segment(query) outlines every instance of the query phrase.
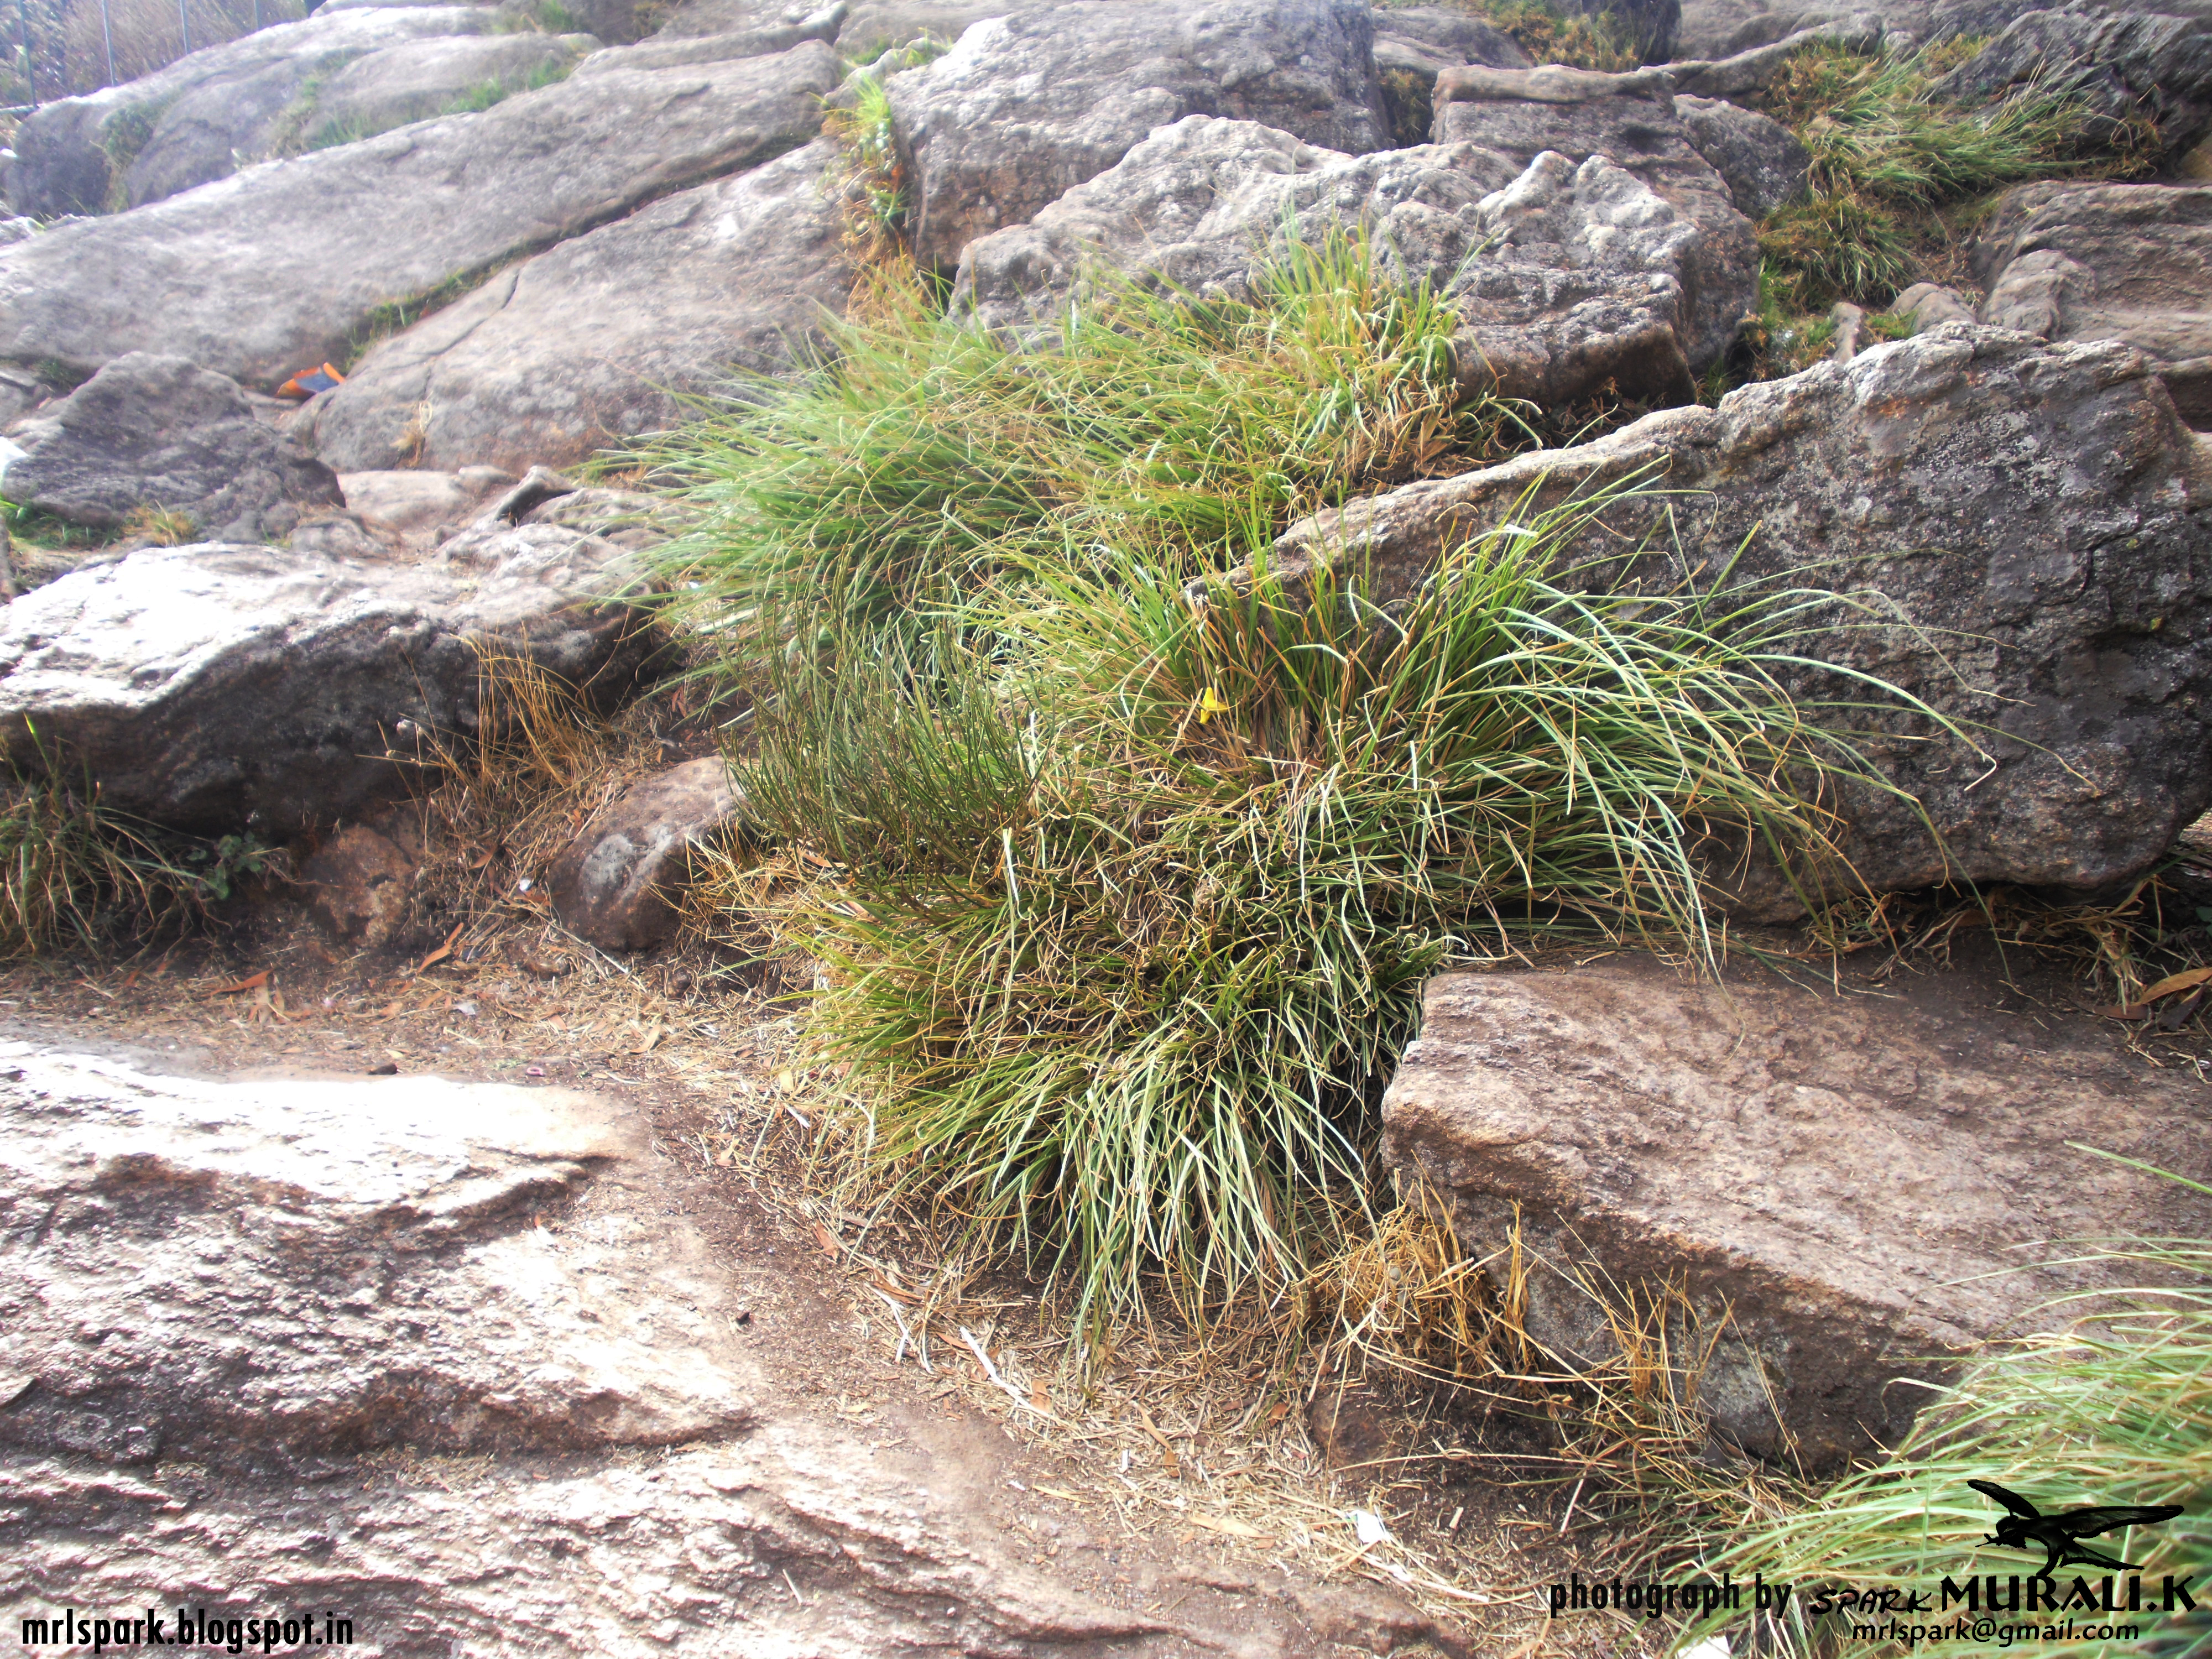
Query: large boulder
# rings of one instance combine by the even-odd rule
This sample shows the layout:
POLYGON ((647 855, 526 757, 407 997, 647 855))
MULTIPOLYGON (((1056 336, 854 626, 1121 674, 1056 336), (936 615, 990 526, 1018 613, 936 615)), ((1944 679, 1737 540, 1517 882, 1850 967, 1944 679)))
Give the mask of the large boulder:
POLYGON ((993 327, 1030 327, 1046 320, 1101 266, 1145 283, 1164 283, 1198 296, 1249 297, 1254 268, 1294 235, 1312 246, 1333 233, 1366 230, 1387 274, 1409 285, 1425 283, 1454 301, 1466 325, 1455 343, 1465 385, 1553 406, 1590 394, 1610 380, 1625 394, 1672 401, 1689 394, 1690 294, 1703 238, 1698 226, 1601 155, 1579 165, 1548 152, 1525 166, 1472 143, 1438 144, 1358 157, 1319 151, 1267 126, 1194 116, 1157 132, 1115 167, 1041 211, 1033 222, 971 242, 956 279, 953 301, 993 327))
POLYGON ((355 60, 319 84, 302 125, 308 144, 321 147, 370 137, 409 123, 456 112, 456 106, 472 97, 493 100, 563 78, 585 56, 599 52, 601 42, 589 34, 520 33, 423 40, 389 47, 355 60))
POLYGON ((67 225, 0 251, 0 359, 58 362, 88 372, 135 349, 181 356, 265 389, 303 366, 348 356, 350 342, 393 309, 447 292, 506 261, 588 229, 669 191, 744 169, 807 142, 820 129, 820 98, 837 84, 839 64, 830 47, 811 42, 781 55, 658 71, 596 75, 512 97, 483 113, 452 116, 244 173, 115 218, 67 225))
MULTIPOLYGON (((1784 380, 1740 388, 1718 405, 1659 411, 1602 440, 1363 500, 1292 527, 1277 546, 1276 566, 1292 574, 1316 560, 1365 563, 1384 602, 1412 592, 1435 567, 1440 547, 1568 496, 1646 482, 1602 511, 1565 556, 1668 588, 1727 568, 1737 580, 1863 592, 1866 605, 1810 620, 1794 649, 1810 659, 1886 679, 1965 728, 1949 730, 1900 707, 1854 708, 1844 722, 1902 797, 1859 785, 1832 795, 1849 868, 1800 872, 1831 894, 1914 889, 1956 879, 2102 890, 2149 870, 2212 798, 2212 445, 2184 425, 2153 363, 2120 343, 2046 344, 2014 331, 1954 322, 1784 380)), ((1797 895, 1756 866, 1733 877, 1743 912, 1780 921, 1803 912, 1797 895)), ((1782 677, 1799 699, 1868 704, 1864 685, 1809 667, 1782 677)))
POLYGON ((2016 188, 2001 198, 1974 248, 1977 275, 1987 288, 1983 320, 2052 339, 2121 339, 2160 362, 2178 406, 2195 427, 2212 426, 2212 187, 2045 183, 2016 188))
POLYGON ((500 273, 471 295, 374 349, 318 412, 317 453, 344 471, 489 465, 521 471, 534 461, 562 465, 685 417, 687 398, 732 392, 743 374, 786 369, 821 337, 821 319, 844 307, 853 274, 841 251, 842 218, 822 183, 836 147, 823 140, 734 179, 681 192, 500 273))
POLYGON ((573 529, 532 525, 478 538, 461 556, 414 567, 363 562, 264 546, 203 545, 146 550, 71 573, 0 611, 0 712, 9 761, 26 769, 53 763, 91 776, 109 807, 158 823, 215 832, 251 828, 273 837, 325 826, 406 789, 416 742, 434 732, 464 740, 479 724, 480 650, 516 654, 610 700, 630 684, 653 643, 647 617, 623 595, 636 589, 641 574, 624 550, 573 529))
POLYGON ((1371 15, 1363 0, 1218 0, 1202 4, 1137 0, 1079 0, 988 19, 968 27, 952 51, 925 69, 895 76, 888 87, 899 137, 911 166, 915 255, 924 263, 950 270, 974 237, 1028 221, 1038 210, 1115 164, 1154 129, 1196 112, 1260 122, 1320 146, 1358 155, 1391 145, 1390 123, 1372 62, 1371 15))
POLYGON ((1532 60, 1512 38, 1474 14, 1449 8, 1407 7, 1377 11, 1375 21, 1374 60, 1397 143, 1410 146, 1425 141, 1433 119, 1433 87, 1437 76, 1444 70, 1473 64, 1503 68, 1530 68, 1532 60))
POLYGON ((596 55, 580 68, 579 73, 599 73, 623 70, 659 69, 781 53, 810 40, 836 41, 848 13, 844 0, 792 20, 704 33, 677 29, 674 20, 653 39, 623 49, 596 55))
MULTIPOLYGON (((1685 0, 1674 45, 1677 59, 1715 61, 1771 44, 1806 30, 1843 22, 1866 10, 1863 0, 1685 0)), ((2019 9, 2023 0, 1985 0, 1991 3, 2007 3, 2019 9)))
POLYGON ((2164 154, 2180 156, 2212 130, 2212 30, 2198 19, 2145 12, 2106 14, 2068 9, 2033 11, 2020 16, 1980 52, 1935 83, 1935 96, 1965 104, 1989 101, 2026 89, 2068 95, 2115 124, 2148 119, 2164 154))
POLYGON ((1719 986, 1650 960, 1618 959, 1577 971, 1449 975, 1429 982, 1423 1025, 1383 1098, 1384 1159, 1407 1184, 1425 1183, 1445 1198, 1469 1256, 1524 1269, 1523 1328, 1571 1370, 1620 1372, 1625 1334, 1636 1328, 1678 1358, 1671 1382, 1725 1439, 1776 1459, 1832 1467, 1896 1439, 1928 1395, 1897 1379, 1941 1376, 1944 1358, 2022 1328, 2055 1295, 2137 1281, 2129 1266, 2089 1265, 2067 1240, 2206 1236, 2212 1203, 2191 1188, 2069 1149, 2071 1142, 2179 1172, 2206 1167, 2212 1090, 2185 1070, 2160 1070, 2096 1031, 2051 1032, 2049 1012, 1987 983, 1912 981, 1837 993, 1744 971, 1719 986))
POLYGON ((234 173, 241 158, 265 155, 272 134, 316 82, 363 55, 407 41, 445 36, 489 33, 499 21, 492 9, 479 6, 441 5, 322 12, 299 22, 277 25, 189 55, 139 80, 43 106, 24 120, 16 134, 7 189, 16 212, 42 217, 97 214, 152 199, 234 173))
POLYGON ((1470 143, 1505 155, 1524 167, 1547 152, 1578 163, 1599 155, 1642 185, 1698 233, 1683 251, 1680 347, 1692 366, 1701 368, 1725 352, 1757 304, 1758 252, 1755 231, 1735 204, 1729 182, 1697 149, 1691 130, 1678 113, 1667 74, 1652 69, 1616 76, 1549 66, 1526 72, 1464 68, 1438 76, 1434 142, 1470 143))
POLYGON ((65 398, 49 404, 11 434, 23 450, 0 470, 0 488, 10 501, 82 526, 120 528, 141 508, 184 514, 211 539, 239 541, 282 538, 298 524, 302 508, 343 505, 342 491, 331 470, 261 420, 236 382, 180 359, 137 352, 115 361, 65 398))

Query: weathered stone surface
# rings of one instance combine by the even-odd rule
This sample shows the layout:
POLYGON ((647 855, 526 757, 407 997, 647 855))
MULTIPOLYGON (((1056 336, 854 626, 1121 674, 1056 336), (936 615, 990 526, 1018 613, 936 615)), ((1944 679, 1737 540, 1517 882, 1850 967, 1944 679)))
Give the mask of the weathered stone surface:
POLYGON ((416 863, 394 842, 374 830, 359 824, 347 826, 317 849, 301 869, 299 880, 312 890, 311 913, 334 937, 373 949, 389 945, 406 932, 416 863))
POLYGON ((1524 73, 1471 68, 1448 71, 1437 81, 1436 143, 1468 143, 1501 152, 1525 167, 1547 151, 1578 162, 1601 155, 1694 227, 1698 234, 1680 252, 1681 349, 1693 368, 1701 368, 1724 352, 1756 304, 1758 255, 1755 233, 1734 201, 1728 181, 1697 149, 1676 110, 1665 73, 1649 70, 1617 76, 1551 66, 1524 73))
POLYGON ((972 25, 942 59, 890 81, 890 97, 915 184, 915 250, 922 262, 950 270, 974 237, 1028 220, 1041 208, 1113 166, 1154 129, 1196 112, 1260 122, 1316 144, 1357 155, 1390 145, 1389 121, 1372 64, 1370 13, 1360 0, 1219 0, 1197 5, 1139 0, 1085 0, 1018 11, 972 25))
POLYGON ((691 1265, 647 1237, 575 1243, 567 1253, 527 1224, 532 1209, 572 1200, 606 1164, 637 1157, 641 1136, 590 1096, 564 1090, 456 1085, 429 1078, 210 1085, 88 1059, 51 1058, 9 1043, 7 1128, 0 1143, 0 1213, 10 1217, 0 1292, 9 1304, 9 1370, 36 1380, 0 1412, 0 1443, 134 1463, 177 1457, 238 1471, 286 1471, 398 1443, 443 1452, 680 1443, 740 1433, 752 1421, 744 1385, 722 1358, 730 1340, 691 1265), (300 1341, 308 1323, 340 1340, 300 1341))
POLYGON ((0 1051, 0 1546, 23 1607, 143 1608, 152 1583, 217 1617, 314 1607, 350 1620, 360 1650, 398 1656, 478 1649, 495 1619, 499 1648, 584 1659, 639 1659, 689 1644, 709 1653, 830 1659, 1089 1656, 1307 1659, 1336 1645, 1401 1651, 1436 1627, 1394 1597, 1185 1557, 1094 1526, 1082 1508, 1035 1491, 1066 1475, 974 1413, 921 1400, 920 1370, 889 1367, 890 1342, 784 1252, 775 1226, 680 1152, 642 1098, 411 1079, 174 1077, 180 1054, 88 1057, 23 1041, 0 1051))
POLYGON ((678 919, 675 908, 694 850, 732 821, 738 806, 724 760, 714 755, 684 763, 630 787, 586 826, 550 868, 545 884, 556 915, 572 932, 605 950, 645 950, 672 936, 678 919))
POLYGON ((116 529, 141 507, 182 512, 213 539, 281 538, 298 523, 301 507, 342 504, 338 482, 329 468, 258 419, 236 382, 177 358, 137 352, 114 361, 69 397, 47 405, 12 433, 24 451, 0 468, 0 486, 11 500, 81 525, 116 529))
POLYGON ((1385 1162, 1445 1196, 1468 1253, 1495 1260, 1517 1223, 1528 1275, 1526 1328, 1570 1365, 1593 1366, 1619 1357, 1601 1310, 1579 1283, 1650 1299, 1680 1285, 1705 1330, 1674 1350, 1695 1354, 1717 1337, 1695 1396, 1721 1436, 1762 1454, 1831 1466, 1896 1437, 1927 1395, 1894 1379, 1927 1376, 1947 1353, 2010 1333, 2043 1302, 2069 1290, 2136 1281, 2124 1269, 2042 1265, 2080 1255, 2057 1240, 2203 1236, 2212 1207, 2185 1186, 2068 1152, 2070 1140, 2179 1172, 2203 1171, 2212 1152, 2212 1089, 2185 1072, 2160 1071, 2088 1032, 2051 1036, 2043 1019, 1989 1013, 1997 987, 1968 1000, 1954 983, 1923 980, 1844 995, 1743 973, 1717 987, 1648 960, 1615 960, 1577 971, 1448 975, 1429 983, 1423 1027, 1383 1098, 1385 1162))
POLYGON ((1769 44, 1755 46, 1714 61, 1681 60, 1664 66, 1678 92, 1707 97, 1739 100, 1763 92, 1786 64, 1808 48, 1827 45, 1869 53, 1881 48, 1886 33, 1881 17, 1873 13, 1856 12, 1848 16, 1798 29, 1769 44))
POLYGON ((1973 309, 1957 291, 1950 288, 1930 283, 1917 283, 1897 294, 1889 308, 1894 313, 1912 319, 1915 332, 1923 331, 1949 322, 1972 322, 1976 320, 1973 309))
POLYGON ((592 35, 519 33, 425 40, 388 47, 353 61, 322 83, 315 97, 312 123, 315 131, 370 137, 409 123, 448 114, 456 99, 494 84, 511 92, 564 75, 585 56, 598 52, 602 44, 592 35))
POLYGON ((2212 426, 2212 186, 2041 184, 2006 192, 1975 247, 1977 273, 1988 287, 1983 319, 2049 339, 2123 339, 2160 362, 2178 404, 2194 426, 2212 426))
POLYGON ((823 140, 734 179, 677 194, 499 274, 469 296, 374 349, 322 406, 316 428, 316 452, 347 471, 393 468, 411 459, 440 469, 484 464, 519 471, 537 461, 568 465, 616 442, 684 419, 686 398, 729 392, 744 374, 784 369, 819 339, 824 315, 842 312, 853 276, 841 250, 843 221, 821 182, 835 147, 823 140))
POLYGON ((690 27, 678 27, 679 19, 672 18, 657 37, 620 51, 595 56, 578 70, 581 73, 603 73, 610 70, 659 69, 781 53, 811 40, 835 42, 848 14, 845 0, 837 2, 796 21, 704 33, 690 27))
MULTIPOLYGON (((1803 30, 1844 21, 1867 9, 1856 0, 1685 0, 1674 43, 1676 58, 1686 61, 1715 61, 1773 43, 1803 30)), ((2041 0, 1995 0, 2017 7, 2041 0)))
MULTIPOLYGON (((2117 342, 2047 346, 2024 334, 1955 322, 1790 378, 1739 389, 1716 408, 1666 410, 1587 447, 1534 453, 1458 478, 1413 484, 1293 526, 1277 548, 1278 567, 1295 574, 1302 560, 1351 558, 1370 563, 1379 598, 1410 593, 1433 568, 1440 548, 1535 506, 1643 472, 1682 496, 1638 493, 1607 512, 1571 556, 1609 562, 1650 532, 1656 550, 1622 574, 1668 586, 1730 562, 1741 579, 1867 591, 1882 609, 1808 629, 1806 654, 1885 678, 1976 730, 1963 739, 1902 711, 1851 717, 1911 741, 1869 741, 1875 763, 1924 809, 1861 787, 1839 791, 1843 853, 1857 872, 1806 872, 1832 891, 1907 890, 1961 878, 2096 890, 2148 870, 2212 797, 2212 452, 2183 424, 2163 384, 2142 354, 2117 342)), ((1770 873, 1752 871, 1735 900, 1747 913, 1786 920, 1802 907, 1770 873)), ((1863 690, 1811 673, 1790 680, 1795 696, 1864 701, 1863 690)))
POLYGON ((2054 9, 2088 17, 2101 17, 2124 12, 2150 12, 2193 20, 2201 27, 2212 26, 2212 0, 2154 0, 2154 3, 2100 3, 2100 0, 1943 0, 1929 12, 1923 26, 1915 20, 1916 31, 1924 43, 1942 43, 1955 39, 1990 37, 2002 34, 2014 21, 2029 12, 2054 9))
POLYGON ((234 173, 240 155, 252 160, 264 152, 270 130, 314 80, 367 53, 411 40, 490 32, 497 14, 483 7, 443 5, 321 12, 300 22, 277 25, 189 55, 148 77, 46 106, 27 118, 18 131, 8 188, 16 212, 40 216, 102 213, 112 206, 132 205, 234 173))
POLYGON ((410 540, 425 537, 447 526, 457 526, 470 518, 484 498, 494 490, 514 483, 513 476, 491 468, 471 469, 469 474, 417 470, 366 471, 338 475, 347 506, 365 520, 386 526, 410 540))
POLYGON ((1787 128, 1766 116, 1723 100, 1684 94, 1674 100, 1691 145, 1723 177, 1738 211, 1754 222, 1807 192, 1810 154, 1787 128))
POLYGON ((1081 284, 1085 266, 1099 264, 1201 295, 1247 296, 1254 265, 1282 246, 1292 228, 1310 245, 1332 230, 1367 229, 1389 272, 1408 283, 1425 282, 1455 302, 1467 325, 1455 343, 1465 385, 1549 405, 1570 402, 1612 380, 1625 394, 1670 400, 1686 395, 1692 380, 1683 344, 1692 325, 1687 298, 1703 238, 1698 228, 1634 178, 1598 156, 1579 167, 1552 152, 1525 167, 1472 143, 1442 144, 1357 157, 1316 150, 1272 128, 1197 116, 1158 131, 1115 167, 1040 212, 1034 222, 972 242, 956 279, 954 301, 993 326, 1023 328, 1050 317, 1081 284))
POLYGON ((1531 67, 1528 54, 1509 36, 1472 13, 1435 7, 1408 7, 1376 12, 1374 59, 1396 144, 1407 147, 1425 142, 1433 120, 1433 85, 1439 73, 1471 64, 1505 68, 1531 67))
POLYGON ((592 227, 667 191, 750 167, 806 142, 820 127, 819 100, 839 79, 835 52, 812 42, 779 56, 654 72, 596 75, 510 98, 484 113, 449 117, 236 176, 118 217, 64 226, 0 252, 0 357, 32 363, 50 358, 88 371, 135 349, 184 356, 252 386, 272 386, 300 367, 346 356, 346 343, 382 305, 417 295, 592 227))
POLYGON ((2027 87, 2069 94, 2115 122, 2142 117, 2153 122, 2165 152, 2179 156, 2212 130, 2212 31, 2197 19, 2136 11, 2106 15, 2070 10, 2043 10, 2022 14, 1983 51, 1936 82, 1932 92, 1938 97, 1969 103, 1995 99, 2027 87))
POLYGON ((599 487, 588 487, 571 491, 530 509, 524 519, 526 523, 560 526, 601 538, 635 550, 660 544, 695 527, 702 516, 696 507, 668 496, 599 487))
POLYGON ((388 749, 409 752, 410 727, 469 734, 478 723, 478 641, 528 657, 574 684, 611 692, 627 684, 651 645, 642 616, 615 596, 638 579, 627 555, 607 542, 550 525, 507 530, 448 558, 415 567, 357 563, 268 547, 210 545, 138 550, 117 562, 78 570, 0 611, 0 711, 11 760, 30 767, 40 763, 24 722, 33 721, 47 751, 88 769, 112 808, 177 826, 281 835, 330 823, 404 789, 406 777, 388 749))

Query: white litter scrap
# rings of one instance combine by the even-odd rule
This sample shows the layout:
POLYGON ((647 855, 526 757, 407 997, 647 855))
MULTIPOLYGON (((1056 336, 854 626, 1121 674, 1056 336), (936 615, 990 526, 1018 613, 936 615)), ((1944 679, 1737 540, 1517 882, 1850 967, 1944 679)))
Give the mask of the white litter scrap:
POLYGON ((1347 1517, 1352 1524, 1358 1540, 1364 1547, 1392 1541, 1392 1536, 1383 1521, 1372 1512, 1356 1509, 1347 1512, 1347 1517))

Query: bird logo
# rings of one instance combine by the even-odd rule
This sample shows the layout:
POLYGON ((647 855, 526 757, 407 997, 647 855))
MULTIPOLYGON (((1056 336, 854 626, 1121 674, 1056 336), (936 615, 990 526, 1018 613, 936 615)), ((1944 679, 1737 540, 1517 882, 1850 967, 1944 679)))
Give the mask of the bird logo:
POLYGON ((1982 1541, 2002 1547, 2027 1550, 2040 1547, 2048 1552, 2048 1561, 2037 1577, 2051 1577, 2064 1565, 2079 1565, 2118 1571, 2140 1571, 2136 1565, 2084 1547, 2079 1540, 2130 1526, 2162 1523, 2184 1513, 2181 1505, 2106 1505, 2083 1507, 2045 1516, 2026 1498, 1992 1481, 1973 1480, 1966 1484, 2002 1504, 2009 1513, 1997 1522, 1996 1532, 1982 1541))

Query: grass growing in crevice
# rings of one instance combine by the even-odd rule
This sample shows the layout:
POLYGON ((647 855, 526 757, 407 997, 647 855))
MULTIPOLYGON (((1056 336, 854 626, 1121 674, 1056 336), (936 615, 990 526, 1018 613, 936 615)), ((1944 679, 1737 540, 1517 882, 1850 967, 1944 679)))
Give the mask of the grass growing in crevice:
POLYGON ((1635 69, 1646 60, 1646 45, 1626 19, 1609 9, 1589 15, 1568 10, 1547 0, 1456 0, 1459 8, 1487 21, 1514 40, 1536 65, 1556 64, 1613 73, 1635 69))
POLYGON ((72 774, 58 747, 43 740, 33 727, 30 738, 40 759, 36 771, 8 767, 0 775, 0 959, 27 957, 63 949, 100 950, 126 938, 154 936, 206 917, 210 905, 229 898, 238 882, 276 872, 280 855, 249 836, 202 840, 158 829, 107 809, 90 780, 72 774))
POLYGON ((658 458, 665 478, 692 486, 711 515, 705 530, 672 550, 685 583, 678 610, 732 649, 793 628, 838 628, 933 612, 1027 556, 1107 537, 1137 558, 1171 550, 1220 568, 1267 547, 1291 517, 1455 458, 1494 453, 1510 419, 1496 404, 1459 407, 1449 343, 1457 319, 1434 295, 1395 289, 1376 276, 1364 245, 1341 238, 1292 250, 1262 277, 1255 300, 1202 304, 1127 288, 1071 310, 1050 349, 1024 351, 940 311, 921 280, 892 280, 868 321, 833 330, 834 367, 799 380, 759 382, 750 404, 686 432, 658 458))
POLYGON ((1359 570, 1322 568, 1286 586, 1265 562, 1286 520, 1358 492, 1490 453, 1513 428, 1495 404, 1458 405, 1448 306, 1381 282, 1360 244, 1291 246, 1245 301, 1208 303, 1103 283, 1046 349, 1021 352, 926 305, 838 331, 836 362, 681 438, 660 459, 710 510, 707 527, 664 555, 680 614, 760 699, 742 791, 785 878, 769 919, 780 951, 823 964, 815 1038, 868 1103, 862 1152, 882 1180, 933 1195, 985 1249, 1020 1253, 1067 1286, 1077 1329, 1095 1337, 1161 1284, 1200 1315, 1250 1287, 1288 1284, 1364 1185, 1372 1100, 1414 1026, 1421 981, 1450 958, 1509 954, 1528 929, 1565 925, 1707 953, 1701 839, 1717 823, 1797 852, 1826 848, 1820 778, 1868 772, 1850 744, 1779 690, 1793 639, 1834 594, 1630 590, 1613 570, 1554 568, 1603 498, 1559 505, 1450 549, 1428 586, 1385 616, 1359 570))
MULTIPOLYGON (((2052 1322, 2042 1334, 1990 1349, 1955 1386, 1938 1392, 1893 1455, 1826 1487, 1802 1508, 1707 1535, 1704 1569, 1859 1589, 2039 1571, 2044 1556, 1984 1546, 2002 1511, 1966 1481, 1985 1480, 2027 1497, 2047 1514, 2084 1504, 2182 1504, 2187 1512, 2169 1522, 2087 1540, 2139 1566, 2152 1598, 2166 1574, 2200 1588, 2212 1566, 2212 1521, 2202 1506, 2212 1480, 2212 1245, 2200 1240, 2154 1239, 2083 1246, 2077 1259, 2120 1272, 2135 1289, 2069 1296, 2042 1310, 2052 1322)), ((2212 1645, 2212 1628, 2202 1618, 2094 1614, 2140 1628, 2142 1639, 2074 1642, 2069 1654, 2201 1653, 2212 1645)), ((1850 1638, 1850 1614, 1817 1618, 1794 1603, 1752 1634, 1760 1651, 1822 1655, 1850 1638)), ((1913 1653, 1983 1654, 1990 1650, 1987 1638, 1919 1642, 1913 1653)), ((1738 1620, 1718 1615, 1684 1633, 1686 1643, 1738 1620)), ((2080 1571, 2078 1567, 2058 1574, 2062 1599, 2080 1571)))
POLYGON ((524 254, 518 254, 481 270, 455 273, 428 289, 406 298, 386 301, 372 308, 351 333, 337 367, 349 376, 366 356, 379 344, 467 295, 524 254))
POLYGON ((1788 64, 1766 92, 1767 112, 1792 130, 1810 152, 1809 197, 1771 213, 1759 229, 1761 248, 1785 306, 1806 313, 1844 298, 1880 310, 1897 291, 1923 277, 1947 236, 1944 212, 2013 183, 2046 177, 2124 173, 2136 170, 2146 152, 2137 136, 2099 119, 2076 100, 2030 90, 1971 110, 1947 105, 1935 92, 1944 60, 1926 54, 1868 54, 1824 45, 1804 52, 1788 64))

